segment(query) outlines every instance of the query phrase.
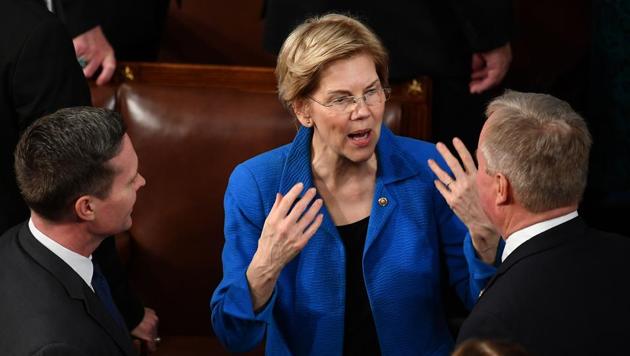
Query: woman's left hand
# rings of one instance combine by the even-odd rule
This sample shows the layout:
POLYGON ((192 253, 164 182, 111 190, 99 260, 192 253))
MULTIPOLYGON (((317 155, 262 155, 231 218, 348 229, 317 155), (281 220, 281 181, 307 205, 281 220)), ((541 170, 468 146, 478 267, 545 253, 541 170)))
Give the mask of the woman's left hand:
POLYGON ((472 243, 480 258, 486 263, 490 264, 494 263, 500 236, 482 209, 479 199, 475 180, 476 180, 477 169, 474 161, 470 153, 460 139, 454 137, 453 144, 465 167, 463 169, 458 160, 443 143, 437 143, 436 148, 446 162, 455 177, 453 178, 432 159, 428 160, 429 167, 436 175, 438 179, 434 181, 436 187, 453 211, 468 228, 472 238, 472 243))

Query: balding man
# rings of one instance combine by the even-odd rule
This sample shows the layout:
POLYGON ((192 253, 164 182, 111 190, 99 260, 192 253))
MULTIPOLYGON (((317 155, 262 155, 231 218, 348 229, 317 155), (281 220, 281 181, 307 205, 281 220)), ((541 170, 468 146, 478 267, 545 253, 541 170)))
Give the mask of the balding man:
POLYGON ((628 353, 630 310, 630 239, 589 228, 576 213, 586 184, 591 137, 584 121, 567 103, 548 95, 510 91, 493 100, 486 109, 488 118, 480 135, 477 153, 478 172, 471 156, 461 142, 455 139, 454 144, 464 164, 463 168, 443 144, 438 147, 453 172, 454 178, 432 162, 428 163, 439 178, 435 185, 464 222, 470 214, 484 213, 505 241, 501 264, 460 331, 458 343, 471 338, 503 339, 521 344, 535 355, 619 355, 628 353))

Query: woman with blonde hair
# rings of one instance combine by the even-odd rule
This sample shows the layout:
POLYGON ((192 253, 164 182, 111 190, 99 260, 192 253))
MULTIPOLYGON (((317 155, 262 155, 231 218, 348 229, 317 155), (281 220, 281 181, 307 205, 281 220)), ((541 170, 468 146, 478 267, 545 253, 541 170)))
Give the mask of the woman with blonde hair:
POLYGON ((469 307, 473 304, 484 284, 494 271, 497 237, 483 229, 468 232, 437 191, 426 160, 440 157, 433 145, 419 140, 395 136, 383 123, 385 103, 389 96, 387 52, 377 37, 365 25, 347 16, 332 14, 308 20, 296 28, 286 40, 279 55, 276 71, 280 99, 302 125, 293 142, 253 158, 237 166, 231 176, 225 196, 225 242, 223 254, 224 275, 211 300, 212 322, 216 335, 229 350, 236 352, 250 350, 266 338, 266 353, 270 355, 401 354, 448 354, 453 344, 442 308, 440 275, 444 267, 451 283, 469 307))

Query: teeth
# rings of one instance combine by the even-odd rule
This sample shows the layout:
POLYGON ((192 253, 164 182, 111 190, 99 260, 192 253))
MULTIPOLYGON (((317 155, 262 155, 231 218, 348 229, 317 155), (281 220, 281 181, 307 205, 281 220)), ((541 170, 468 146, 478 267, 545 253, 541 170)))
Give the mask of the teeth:
POLYGON ((360 133, 350 134, 350 137, 353 139, 362 139, 367 137, 369 132, 368 131, 364 131, 366 132, 360 133))

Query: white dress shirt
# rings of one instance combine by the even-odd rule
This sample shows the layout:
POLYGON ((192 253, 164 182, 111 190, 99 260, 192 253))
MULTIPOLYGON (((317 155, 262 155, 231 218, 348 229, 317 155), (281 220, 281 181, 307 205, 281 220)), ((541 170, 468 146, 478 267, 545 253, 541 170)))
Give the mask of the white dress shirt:
POLYGON ((60 258, 76 272, 92 290, 94 290, 91 283, 93 272, 93 265, 91 260, 92 256, 86 257, 68 249, 50 238, 37 229, 33 223, 32 219, 29 219, 28 225, 31 232, 36 239, 45 247, 60 258))
POLYGON ((46 6, 50 12, 53 12, 53 7, 52 0, 46 0, 44 1, 46 5, 46 6))
POLYGON ((521 245, 530 239, 541 233, 568 221, 578 216, 577 210, 570 213, 548 220, 540 222, 517 231, 513 233, 506 239, 506 243, 501 258, 502 262, 515 250, 521 245))

